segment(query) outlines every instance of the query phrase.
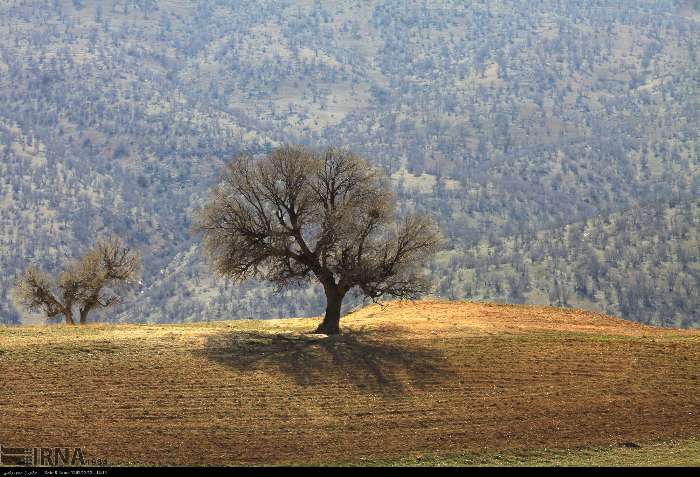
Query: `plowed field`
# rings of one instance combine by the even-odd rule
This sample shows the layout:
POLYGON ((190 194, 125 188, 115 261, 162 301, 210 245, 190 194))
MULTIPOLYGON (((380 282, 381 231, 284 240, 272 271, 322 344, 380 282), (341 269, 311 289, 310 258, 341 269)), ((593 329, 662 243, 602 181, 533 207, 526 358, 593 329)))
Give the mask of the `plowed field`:
POLYGON ((102 458, 113 464, 216 465, 251 464, 317 464, 462 453, 517 452, 530 449, 566 449, 651 443, 700 437, 700 332, 652 328, 601 315, 565 309, 456 302, 420 301, 372 305, 342 319, 344 334, 336 338, 310 334, 319 319, 217 322, 177 325, 107 325, 0 328, 0 444, 9 447, 83 447, 88 458, 102 458))

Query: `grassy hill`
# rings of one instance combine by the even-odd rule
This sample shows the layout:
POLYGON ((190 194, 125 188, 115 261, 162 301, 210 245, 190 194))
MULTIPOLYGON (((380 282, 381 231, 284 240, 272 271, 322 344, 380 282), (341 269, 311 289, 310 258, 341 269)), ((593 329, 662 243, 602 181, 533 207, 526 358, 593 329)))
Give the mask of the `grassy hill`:
POLYGON ((226 465, 237 464, 455 464, 478 465, 521 464, 699 464, 700 424, 700 332, 696 330, 662 329, 577 310, 464 302, 422 301, 369 306, 342 319, 346 334, 336 337, 307 334, 317 324, 315 318, 162 325, 92 325, 80 328, 31 326, 0 328, 0 373, 2 380, 0 443, 16 446, 83 446, 88 458, 103 458, 114 464, 226 465))

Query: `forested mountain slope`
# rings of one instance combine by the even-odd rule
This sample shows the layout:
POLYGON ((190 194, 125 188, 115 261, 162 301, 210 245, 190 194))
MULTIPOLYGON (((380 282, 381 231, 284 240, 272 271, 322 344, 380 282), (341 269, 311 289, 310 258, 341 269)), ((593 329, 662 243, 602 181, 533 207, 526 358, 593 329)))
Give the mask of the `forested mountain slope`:
POLYGON ((452 298, 463 296, 519 303, 540 303, 603 310, 608 313, 632 318, 637 321, 668 326, 696 326, 700 321, 700 295, 697 290, 700 279, 700 199, 676 200, 632 209, 528 235, 519 235, 491 242, 485 241, 473 248, 452 252, 446 266, 447 270, 438 288, 440 294, 452 298))
MULTIPOLYGON (((244 316, 262 317, 319 313, 323 302, 315 290, 271 299, 269 287, 254 283, 236 286, 212 279, 190 230, 193 214, 205 199, 223 161, 239 150, 262 152, 279 143, 292 142, 320 146, 330 143, 348 145, 393 176, 402 210, 415 208, 436 215, 452 247, 431 266, 441 295, 572 304, 618 313, 630 319, 680 325, 698 325, 691 299, 699 294, 697 234, 683 238, 684 253, 645 221, 630 223, 618 234, 620 210, 643 215, 652 209, 696 229, 700 178, 698 167, 700 9, 695 1, 647 0, 635 2, 487 1, 165 1, 16 0, 0 2, 0 237, 0 319, 11 323, 21 318, 10 297, 12 278, 32 261, 51 269, 93 242, 96 234, 120 233, 144 252, 144 284, 131 301, 104 319, 173 321, 244 316), (530 257, 550 231, 592 226, 600 221, 622 255, 602 266, 621 272, 575 300, 553 292, 577 272, 595 281, 588 267, 579 267, 580 256, 590 252, 567 240, 545 244, 545 256, 556 255, 562 277, 536 266, 527 266, 536 292, 497 286, 465 278, 483 265, 484 242, 522 245, 521 256, 530 257), (629 288, 627 270, 636 270, 640 283, 650 282, 649 300, 662 295, 655 264, 644 253, 640 267, 628 251, 642 249, 649 231, 669 250, 662 263, 682 269, 682 291, 652 306, 624 305, 613 285, 629 288), (674 198, 693 207, 690 217, 668 202, 674 198)), ((509 281, 507 268, 488 269, 509 281)), ((597 243, 597 252, 610 248, 597 243)))

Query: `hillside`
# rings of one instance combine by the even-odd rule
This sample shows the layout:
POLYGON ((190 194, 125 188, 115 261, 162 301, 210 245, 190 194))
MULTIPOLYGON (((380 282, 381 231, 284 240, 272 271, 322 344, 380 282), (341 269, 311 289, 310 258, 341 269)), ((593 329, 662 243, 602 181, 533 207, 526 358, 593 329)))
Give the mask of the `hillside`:
POLYGON ((5 377, 0 408, 0 443, 18 445, 83 445, 87 456, 119 464, 229 464, 416 463, 432 455, 436 462, 456 462, 448 456, 465 455, 458 463, 526 463, 532 460, 565 463, 596 455, 614 462, 653 463, 697 463, 697 440, 700 436, 700 331, 654 328, 588 312, 542 307, 460 302, 422 301, 369 306, 342 319, 347 333, 334 338, 304 334, 315 327, 316 318, 161 325, 108 325, 0 328, 0 374, 5 377), (676 446, 659 442, 684 442, 683 452, 671 452, 676 446))
POLYGON ((700 196, 691 199, 663 201, 530 234, 518 234, 511 237, 484 239, 476 246, 446 254, 444 266, 448 271, 439 281, 438 289, 441 295, 454 299, 468 297, 517 303, 526 302, 591 309, 649 324, 677 327, 696 326, 700 321, 700 246, 700 196))
MULTIPOLYGON (((254 282, 236 286, 212 279, 189 228, 223 162, 241 149, 259 153, 285 141, 320 147, 330 143, 348 145, 392 177, 402 212, 416 209, 433 214, 447 235, 453 252, 428 265, 437 280, 449 275, 436 293, 445 296, 569 304, 619 314, 630 320, 677 326, 699 326, 693 302, 679 292, 655 307, 601 292, 561 301, 562 282, 575 295, 573 271, 581 272, 572 248, 558 252, 561 275, 530 266, 531 284, 511 295, 467 276, 471 270, 454 270, 448 262, 467 263, 483 243, 535 242, 547 231, 667 204, 669 200, 695 200, 699 195, 700 63, 696 58, 700 18, 696 2, 684 0, 643 0, 631 2, 492 1, 487 2, 370 0, 268 1, 115 0, 107 3, 78 0, 33 0, 0 2, 0 232, 0 321, 10 323, 31 318, 17 308, 10 290, 14 277, 31 262, 55 271, 63 259, 75 257, 100 234, 119 233, 144 253, 143 288, 124 306, 100 317, 104 320, 170 322, 252 317, 261 318, 317 314, 324 308, 319 292, 310 288, 296 294, 296 301, 272 297, 270 288, 254 282)), ((640 283, 653 282, 654 260, 642 253, 644 224, 632 224, 619 262, 600 262, 626 282, 626 269, 642 269, 640 283)), ((698 242, 688 241, 690 271, 699 263, 698 242)), ((700 289, 697 274, 684 273, 693 297, 700 289)), ((507 267, 497 271, 503 284, 510 279, 507 267)))

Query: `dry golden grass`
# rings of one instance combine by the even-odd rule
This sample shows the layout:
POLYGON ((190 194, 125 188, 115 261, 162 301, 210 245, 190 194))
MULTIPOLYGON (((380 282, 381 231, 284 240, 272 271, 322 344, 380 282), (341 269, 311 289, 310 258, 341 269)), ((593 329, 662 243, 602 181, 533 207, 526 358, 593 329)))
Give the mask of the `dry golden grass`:
POLYGON ((357 462, 363 459, 397 459, 423 454, 516 452, 529 449, 607 446, 627 442, 647 443, 700 436, 700 331, 658 329, 586 312, 553 308, 433 301, 370 306, 342 319, 346 333, 338 338, 304 334, 316 326, 317 319, 220 322, 178 325, 95 325, 82 328, 36 327, 0 328, 0 443, 9 446, 83 446, 88 456, 118 464, 202 465, 357 462))

